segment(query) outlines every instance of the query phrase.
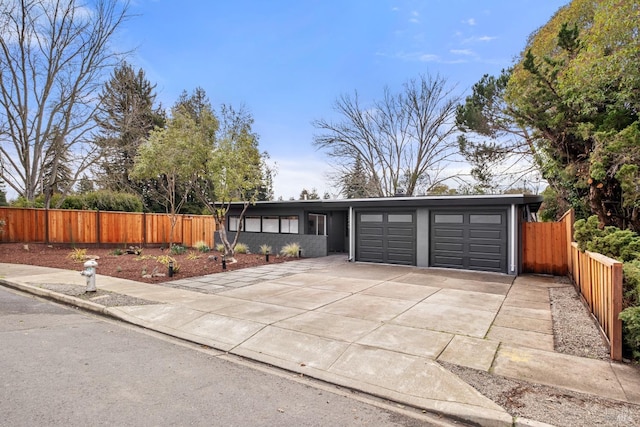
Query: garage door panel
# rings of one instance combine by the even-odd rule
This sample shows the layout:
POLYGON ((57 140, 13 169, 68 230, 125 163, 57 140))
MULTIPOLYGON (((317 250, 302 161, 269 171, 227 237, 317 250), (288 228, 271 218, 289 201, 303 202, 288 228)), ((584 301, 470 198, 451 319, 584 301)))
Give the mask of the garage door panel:
POLYGON ((413 262, 414 257, 412 253, 402 254, 396 253, 392 253, 388 255, 388 258, 386 262, 394 264, 407 265, 414 265, 414 260, 413 262))
POLYGON ((503 236, 502 230, 487 230, 469 229, 469 237, 473 239, 487 239, 502 240, 503 236))
POLYGON ((412 242, 402 241, 393 240, 389 240, 387 246, 388 249, 404 250, 411 251, 413 250, 414 246, 412 242))
POLYGON ((463 268, 463 258, 461 257, 450 256, 440 255, 436 255, 435 260, 439 266, 444 267, 448 267, 463 268))
POLYGON ((462 252, 463 248, 463 243, 459 243, 447 242, 449 243, 442 242, 438 242, 440 243, 436 243, 434 249, 439 252, 444 252, 448 251, 455 252, 462 252))
POLYGON ((437 238, 443 238, 454 237, 463 238, 464 236, 463 230, 459 229, 449 229, 439 228, 437 229, 432 229, 432 235, 437 238))
POLYGON ((365 227, 361 227, 360 231, 362 236, 369 235, 382 236, 384 231, 383 227, 379 226, 380 227, 368 226, 363 226, 365 227))
POLYGON ((501 262, 499 260, 495 260, 476 258, 471 257, 469 263, 469 268, 474 269, 486 271, 491 271, 502 272, 503 267, 501 262))
POLYGON ((409 228, 405 228, 389 227, 387 233, 388 236, 391 237, 396 236, 411 237, 415 234, 414 231, 413 227, 409 228))
POLYGON ((481 254, 500 254, 502 249, 501 245, 489 245, 473 244, 469 244, 469 250, 470 254, 478 253, 481 254))

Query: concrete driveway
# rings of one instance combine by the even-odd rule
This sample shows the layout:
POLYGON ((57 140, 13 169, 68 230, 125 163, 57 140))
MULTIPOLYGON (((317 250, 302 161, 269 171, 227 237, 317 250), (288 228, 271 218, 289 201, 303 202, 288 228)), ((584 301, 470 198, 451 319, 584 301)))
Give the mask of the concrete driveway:
MULTIPOLYGON (((547 287, 558 285, 554 278, 531 276, 515 277, 497 274, 370 264, 348 263, 342 255, 255 268, 172 282, 165 287, 99 276, 99 288, 158 302, 160 304, 103 308, 104 313, 165 333, 213 347, 219 350, 415 406, 485 425, 512 425, 513 419, 506 411, 438 363, 443 361, 507 376, 640 404, 640 378, 621 365, 554 353, 551 313, 547 287), (588 370, 590 378, 580 375, 588 370)), ((55 279, 42 272, 28 276, 23 272, 10 277, 13 281, 35 284, 53 280, 82 284, 78 273, 57 271, 55 279)))

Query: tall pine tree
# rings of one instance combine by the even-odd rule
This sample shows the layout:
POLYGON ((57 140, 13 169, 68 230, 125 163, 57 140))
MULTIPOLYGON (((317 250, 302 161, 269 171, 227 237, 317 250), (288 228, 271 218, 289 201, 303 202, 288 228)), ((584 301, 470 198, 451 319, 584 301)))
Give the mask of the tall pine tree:
POLYGON ((100 96, 102 103, 96 118, 97 124, 100 130, 95 141, 100 150, 100 157, 97 174, 103 187, 109 190, 131 192, 142 194, 149 183, 131 180, 129 175, 133 167, 135 157, 142 142, 147 139, 151 131, 157 126, 162 127, 164 123, 164 115, 161 109, 154 107, 155 97, 155 86, 148 81, 142 68, 136 74, 131 65, 125 63, 115 70, 110 80, 106 83, 100 96))

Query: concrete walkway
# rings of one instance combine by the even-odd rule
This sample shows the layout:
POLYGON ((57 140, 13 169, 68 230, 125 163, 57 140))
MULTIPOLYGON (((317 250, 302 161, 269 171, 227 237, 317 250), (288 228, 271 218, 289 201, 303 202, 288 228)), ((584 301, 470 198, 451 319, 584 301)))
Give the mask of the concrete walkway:
MULTIPOLYGON (((550 304, 547 287, 559 285, 551 278, 531 276, 514 277, 496 274, 351 263, 340 255, 253 268, 170 282, 165 287, 98 275, 97 288, 158 302, 150 305, 107 307, 58 294, 57 298, 98 311, 138 325, 312 377, 481 425, 511 426, 514 420, 506 411, 439 364, 443 361, 500 375, 636 404, 640 404, 640 376, 635 368, 621 364, 554 353, 550 304)), ((34 293, 52 295, 36 285, 58 283, 85 285, 78 272, 0 263, 0 282, 34 293)))

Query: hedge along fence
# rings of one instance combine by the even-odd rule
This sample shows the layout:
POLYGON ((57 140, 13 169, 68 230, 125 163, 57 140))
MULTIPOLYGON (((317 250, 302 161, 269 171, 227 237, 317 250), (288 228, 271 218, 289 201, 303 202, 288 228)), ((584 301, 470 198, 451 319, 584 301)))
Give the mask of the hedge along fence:
MULTIPOLYGON (((0 242, 30 242, 68 244, 103 244, 114 245, 118 244, 129 245, 168 244, 171 226, 169 214, 157 214, 49 209, 15 208, 0 207, 0 218, 5 220, 4 232, 0 234, 0 242)), ((209 247, 214 247, 215 222, 212 216, 178 215, 174 231, 174 242, 192 247, 197 241, 204 241, 209 247)))

